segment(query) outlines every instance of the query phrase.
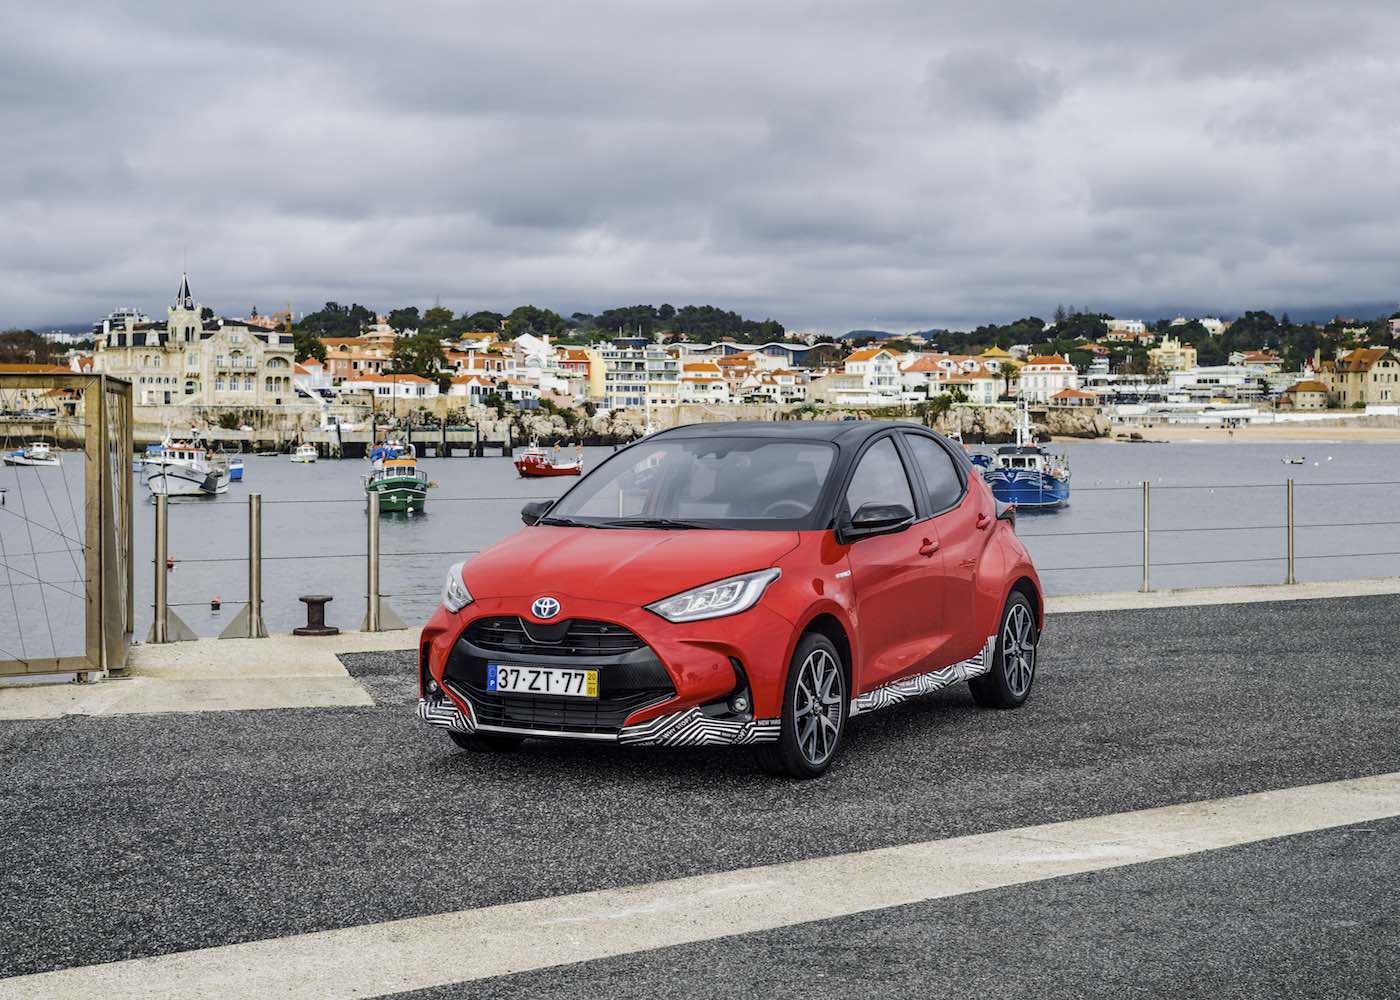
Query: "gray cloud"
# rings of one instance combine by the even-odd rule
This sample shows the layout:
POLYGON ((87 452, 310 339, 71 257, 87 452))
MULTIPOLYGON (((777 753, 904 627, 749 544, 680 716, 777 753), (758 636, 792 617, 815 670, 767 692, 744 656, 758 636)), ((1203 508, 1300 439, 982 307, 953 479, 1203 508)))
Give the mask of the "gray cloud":
POLYGON ((1004 122, 1024 121, 1046 111, 1060 99, 1063 89, 1059 73, 1053 68, 1020 59, 998 47, 954 49, 930 64, 922 93, 934 114, 956 117, 987 118, 1004 122))
POLYGON ((1392 244, 1400 223, 1400 102, 1387 46, 1400 27, 1400 10, 1384 0, 1338 2, 1074 4, 1027 1, 972 6, 907 0, 782 0, 756 5, 723 0, 532 5, 510 2, 175 3, 56 2, 0 8, 0 325, 90 319, 121 303, 162 309, 185 263, 204 302, 229 312, 355 299, 381 308, 440 299, 457 309, 534 302, 568 311, 641 301, 708 301, 802 327, 957 325, 1052 311, 1056 302, 1147 312, 1160 304, 1228 309, 1384 300, 1400 294, 1392 244))

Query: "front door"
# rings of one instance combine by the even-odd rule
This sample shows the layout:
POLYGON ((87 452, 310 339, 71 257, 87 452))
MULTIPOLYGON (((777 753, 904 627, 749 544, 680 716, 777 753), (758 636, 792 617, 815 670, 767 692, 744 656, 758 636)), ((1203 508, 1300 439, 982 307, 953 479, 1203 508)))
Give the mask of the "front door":
MULTIPOLYGON (((893 533, 856 540, 848 545, 858 633, 859 662, 855 669, 854 694, 859 694, 923 669, 938 622, 943 618, 942 556, 936 535, 928 523, 917 523, 893 533)), ((847 518, 866 503, 901 504, 913 513, 917 508, 911 483, 892 436, 884 436, 870 445, 860 459, 847 489, 845 501, 847 518)))

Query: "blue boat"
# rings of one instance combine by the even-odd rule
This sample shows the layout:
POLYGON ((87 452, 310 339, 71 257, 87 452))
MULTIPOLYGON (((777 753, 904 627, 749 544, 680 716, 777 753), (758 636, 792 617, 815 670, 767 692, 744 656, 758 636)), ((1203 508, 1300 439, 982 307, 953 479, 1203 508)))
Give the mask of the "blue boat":
POLYGON ((1015 444, 999 447, 993 455, 974 453, 970 457, 991 489, 995 499, 1023 509, 1042 509, 1062 507, 1068 503, 1070 495, 1070 473, 1067 460, 1061 455, 1049 453, 1035 443, 1030 430, 1028 410, 1023 402, 1018 415, 1015 444))

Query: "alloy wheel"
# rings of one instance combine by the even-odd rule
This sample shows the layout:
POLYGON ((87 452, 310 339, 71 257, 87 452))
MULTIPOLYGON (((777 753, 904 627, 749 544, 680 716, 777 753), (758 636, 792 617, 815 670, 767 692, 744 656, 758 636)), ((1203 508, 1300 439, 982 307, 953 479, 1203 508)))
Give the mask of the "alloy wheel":
POLYGON ((1019 602, 1012 605, 1003 628, 1002 641, 1002 665, 1008 688, 1014 697, 1020 698, 1026 694, 1032 682, 1035 667, 1036 647, 1035 627, 1029 609, 1019 602))
POLYGON ((794 692, 794 715, 798 747, 804 759, 814 767, 823 764, 835 751, 845 705, 840 665, 824 649, 816 649, 802 662, 794 692))

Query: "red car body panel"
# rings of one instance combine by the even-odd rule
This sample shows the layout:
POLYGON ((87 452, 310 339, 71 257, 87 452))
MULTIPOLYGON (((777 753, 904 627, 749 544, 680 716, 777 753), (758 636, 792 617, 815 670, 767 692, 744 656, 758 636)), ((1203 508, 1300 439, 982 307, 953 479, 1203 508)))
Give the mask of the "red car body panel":
POLYGON ((475 599, 455 614, 440 606, 422 632, 420 683, 435 681, 464 712, 471 712, 463 697, 444 683, 444 666, 467 627, 478 618, 516 615, 524 622, 539 621, 531 606, 538 597, 554 597, 562 607, 558 618, 596 620, 629 628, 654 652, 671 678, 676 694, 668 701, 640 709, 626 718, 629 726, 728 699, 742 680, 731 661, 737 659, 749 683, 755 720, 780 717, 789 663, 804 632, 813 627, 841 635, 848 650, 851 697, 977 656, 998 629, 1002 611, 1013 587, 1026 591, 1040 626, 1045 622, 1040 580, 1011 520, 1000 517, 989 487, 975 474, 969 474, 961 500, 949 510, 920 518, 902 530, 843 543, 835 529, 784 531, 621 529, 533 525, 499 542, 464 565, 463 581, 475 599), (672 623, 646 608, 648 604, 725 578, 774 567, 781 571, 755 606, 737 614, 690 623, 672 623))

